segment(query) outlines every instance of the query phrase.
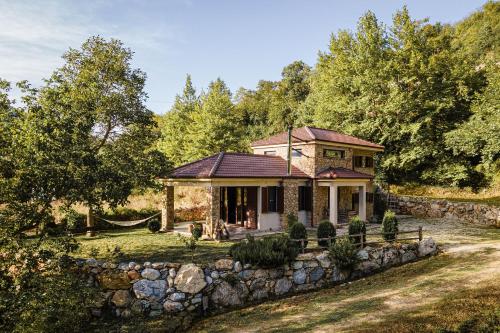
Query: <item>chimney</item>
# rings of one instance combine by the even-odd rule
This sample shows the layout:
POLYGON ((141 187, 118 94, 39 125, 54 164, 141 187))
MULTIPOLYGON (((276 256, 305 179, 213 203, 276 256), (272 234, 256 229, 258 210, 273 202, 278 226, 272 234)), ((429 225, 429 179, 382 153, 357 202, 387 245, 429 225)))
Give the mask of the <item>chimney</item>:
POLYGON ((289 126, 288 129, 288 134, 287 159, 287 175, 289 176, 291 175, 291 171, 292 147, 292 126, 289 126))

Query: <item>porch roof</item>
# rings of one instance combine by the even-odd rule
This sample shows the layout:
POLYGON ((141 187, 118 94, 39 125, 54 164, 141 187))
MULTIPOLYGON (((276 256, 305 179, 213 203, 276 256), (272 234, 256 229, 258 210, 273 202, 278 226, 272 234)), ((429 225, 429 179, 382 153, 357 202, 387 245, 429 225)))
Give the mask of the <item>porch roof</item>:
POLYGON ((317 173, 315 178, 320 179, 372 179, 375 178, 371 175, 359 172, 345 168, 339 167, 336 168, 330 167, 321 170, 317 173))
POLYGON ((292 165, 291 175, 287 175, 287 164, 286 160, 278 156, 261 155, 241 153, 230 153, 222 152, 203 159, 178 167, 171 173, 170 178, 204 178, 293 178, 306 179, 311 178, 297 168, 292 165))

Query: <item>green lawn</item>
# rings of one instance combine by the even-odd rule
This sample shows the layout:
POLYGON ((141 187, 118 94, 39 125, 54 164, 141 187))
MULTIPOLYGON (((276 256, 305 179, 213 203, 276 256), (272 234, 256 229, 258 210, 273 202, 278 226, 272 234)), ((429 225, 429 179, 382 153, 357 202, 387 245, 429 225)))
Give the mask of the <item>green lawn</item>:
MULTIPOLYGON (((439 219, 419 220, 410 218, 401 221, 401 229, 413 228, 417 224, 423 224, 425 237, 433 236, 444 249, 444 253, 434 257, 388 270, 382 273, 341 286, 269 302, 205 319, 199 322, 192 328, 193 332, 394 332, 436 332, 442 329, 457 330, 459 326, 490 323, 492 314, 496 311, 500 320, 500 240, 500 229, 476 227, 470 224, 439 219)), ((466 332, 477 331, 477 327, 466 332)))
MULTIPOLYGON (((80 236, 76 237, 80 245, 78 252, 74 255, 82 257, 95 257, 99 259, 111 258, 111 252, 118 246, 123 255, 114 260, 134 261, 138 262, 151 261, 191 262, 191 252, 187 250, 176 234, 157 233, 153 234, 146 228, 131 229, 101 232, 95 237, 80 236), (95 256, 95 251, 98 251, 95 256)), ((200 240, 194 258, 194 263, 202 263, 211 262, 219 258, 227 256, 228 249, 232 243, 228 242, 222 242, 204 241, 200 240)))

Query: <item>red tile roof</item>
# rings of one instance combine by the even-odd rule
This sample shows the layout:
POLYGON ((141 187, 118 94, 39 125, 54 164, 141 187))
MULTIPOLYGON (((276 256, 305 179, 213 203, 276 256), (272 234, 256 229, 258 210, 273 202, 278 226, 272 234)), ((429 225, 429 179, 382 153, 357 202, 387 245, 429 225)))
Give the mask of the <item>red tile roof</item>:
MULTIPOLYGON (((292 130, 292 142, 297 142, 322 141, 347 144, 367 147, 374 148, 383 149, 384 146, 348 135, 339 133, 331 130, 304 126, 306 127, 297 128, 292 130)), ((286 144, 288 140, 288 132, 283 132, 268 138, 256 141, 251 144, 252 147, 261 146, 281 144, 286 144)))
POLYGON ((320 171, 316 174, 316 178, 321 179, 350 179, 354 178, 359 179, 370 179, 375 178, 371 175, 367 174, 358 172, 348 169, 340 167, 337 168, 329 167, 320 171))
POLYGON ((226 153, 223 152, 191 163, 175 168, 170 176, 172 178, 283 178, 287 177, 292 178, 311 178, 297 168, 292 165, 292 172, 291 176, 287 176, 287 164, 286 160, 278 156, 260 155, 240 153, 226 153))

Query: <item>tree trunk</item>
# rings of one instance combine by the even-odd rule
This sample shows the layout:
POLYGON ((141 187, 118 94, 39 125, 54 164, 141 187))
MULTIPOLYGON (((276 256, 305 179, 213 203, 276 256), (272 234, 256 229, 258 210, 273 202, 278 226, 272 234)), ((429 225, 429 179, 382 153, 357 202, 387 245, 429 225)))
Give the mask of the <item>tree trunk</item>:
POLYGON ((93 237, 96 235, 95 228, 95 219, 92 208, 89 207, 87 217, 87 236, 89 237, 93 237))

